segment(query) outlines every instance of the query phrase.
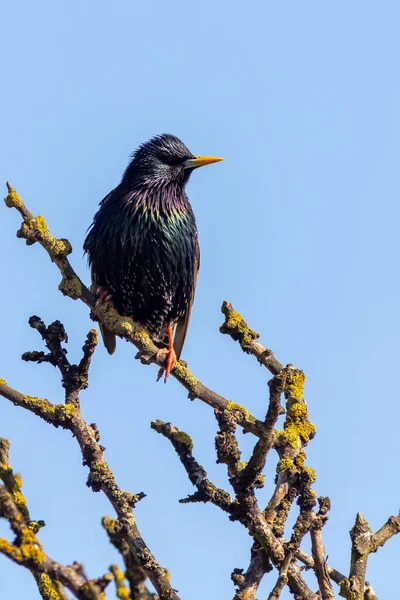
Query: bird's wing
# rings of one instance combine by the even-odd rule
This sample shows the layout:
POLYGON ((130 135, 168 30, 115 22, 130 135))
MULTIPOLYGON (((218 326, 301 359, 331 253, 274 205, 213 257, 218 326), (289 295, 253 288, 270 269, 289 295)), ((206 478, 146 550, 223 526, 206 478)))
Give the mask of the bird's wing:
POLYGON ((197 234, 194 240, 194 266, 193 285, 192 294, 185 315, 178 320, 175 331, 174 340, 174 349, 178 359, 179 359, 182 351, 186 336, 192 307, 194 298, 197 280, 197 276, 200 264, 200 251, 197 236, 197 234))
MULTIPOLYGON (((110 331, 103 323, 99 323, 100 330, 103 340, 104 345, 111 356, 114 353, 116 348, 116 338, 115 334, 110 331)), ((96 277, 93 268, 91 268, 91 274, 92 284, 96 285, 96 277)))

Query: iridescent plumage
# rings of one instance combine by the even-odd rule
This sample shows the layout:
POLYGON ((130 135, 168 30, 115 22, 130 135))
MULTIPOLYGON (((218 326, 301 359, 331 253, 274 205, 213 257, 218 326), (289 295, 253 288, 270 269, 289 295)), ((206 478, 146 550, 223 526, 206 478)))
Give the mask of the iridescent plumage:
MULTIPOLYGON (((219 160, 211 157, 195 157, 181 141, 174 136, 163 134, 140 146, 126 170, 119 185, 103 199, 84 243, 84 249, 88 256, 94 282, 110 292, 116 309, 122 315, 128 316, 145 328, 156 341, 163 342, 168 326, 176 326, 174 344, 175 353, 179 359, 185 338, 195 290, 197 273, 199 266, 199 247, 195 217, 184 188, 194 168, 219 160)), ((115 349, 115 336, 103 327, 102 332, 105 345, 111 354, 115 349)))

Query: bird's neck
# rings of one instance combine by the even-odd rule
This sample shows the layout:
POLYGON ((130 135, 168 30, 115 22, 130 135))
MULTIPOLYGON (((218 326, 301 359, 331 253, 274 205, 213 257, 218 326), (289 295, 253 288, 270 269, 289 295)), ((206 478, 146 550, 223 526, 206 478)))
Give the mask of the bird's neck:
POLYGON ((156 182, 153 182, 138 186, 125 196, 125 205, 128 210, 141 211, 149 211, 159 213, 174 213, 184 211, 191 208, 187 195, 182 187, 171 183, 167 185, 161 185, 156 182))

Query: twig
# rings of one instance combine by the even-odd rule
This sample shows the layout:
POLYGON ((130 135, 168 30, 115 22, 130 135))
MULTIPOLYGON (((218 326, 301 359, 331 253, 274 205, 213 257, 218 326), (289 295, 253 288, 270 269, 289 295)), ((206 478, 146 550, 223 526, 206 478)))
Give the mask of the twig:
POLYGON ((125 584, 125 577, 124 575, 117 565, 110 565, 110 571, 114 577, 115 584, 116 588, 117 596, 120 600, 134 600, 125 584))
POLYGON ((266 553, 259 543, 255 541, 252 546, 250 563, 246 573, 243 574, 243 569, 235 569, 231 576, 232 580, 238 589, 233 600, 255 600, 258 589, 264 574, 272 570, 272 566, 267 557, 266 553))
POLYGON ((334 600, 334 594, 327 568, 325 560, 325 554, 322 537, 322 528, 326 523, 328 518, 327 514, 331 506, 329 498, 319 498, 319 504, 320 508, 318 514, 314 515, 310 533, 312 548, 312 555, 314 559, 315 567, 315 572, 318 582, 322 600, 334 600))
POLYGON ((193 448, 193 443, 189 435, 181 431, 170 423, 165 423, 160 420, 151 422, 151 428, 168 439, 172 444, 178 455, 186 471, 191 482, 197 488, 198 494, 179 501, 182 503, 194 502, 205 502, 209 501, 230 514, 234 511, 235 506, 230 496, 226 491, 216 487, 207 477, 207 473, 194 457, 192 452, 193 448))
POLYGON ((275 357, 272 351, 261 345, 257 340, 259 334, 250 328, 240 314, 234 310, 230 302, 224 301, 221 309, 225 317, 225 322, 220 328, 220 332, 231 336, 234 341, 238 341, 243 351, 253 355, 264 366, 269 370, 272 375, 277 375, 282 371, 283 366, 275 357))
MULTIPOLYGON (((315 571, 315 563, 313 558, 300 548, 295 551, 295 556, 298 560, 304 564, 306 568, 315 571)), ((326 570, 329 575, 330 579, 339 585, 346 579, 345 575, 333 568, 326 564, 326 570)))
POLYGON ((123 600, 158 600, 158 596, 149 592, 145 586, 146 574, 140 566, 134 555, 131 551, 126 541, 117 533, 118 529, 118 522, 110 517, 103 517, 102 524, 108 534, 110 541, 122 556, 125 567, 125 574, 123 575, 116 566, 110 567, 110 571, 113 573, 116 580, 117 590, 118 588, 118 582, 121 582, 121 575, 126 578, 129 583, 130 591, 130 596, 123 600))
POLYGON ((280 595, 284 588, 288 582, 288 571, 290 564, 293 559, 292 555, 293 554, 289 553, 284 562, 279 572, 279 575, 275 585, 268 597, 268 600, 279 600, 280 595))

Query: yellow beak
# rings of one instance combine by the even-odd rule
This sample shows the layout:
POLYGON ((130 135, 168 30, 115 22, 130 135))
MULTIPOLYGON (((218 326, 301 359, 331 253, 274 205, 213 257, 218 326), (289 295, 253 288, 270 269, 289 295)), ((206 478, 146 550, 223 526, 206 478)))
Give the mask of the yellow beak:
POLYGON ((209 156, 197 156, 191 159, 187 159, 183 164, 185 169, 193 169, 210 164, 224 160, 225 159, 217 157, 209 156))

